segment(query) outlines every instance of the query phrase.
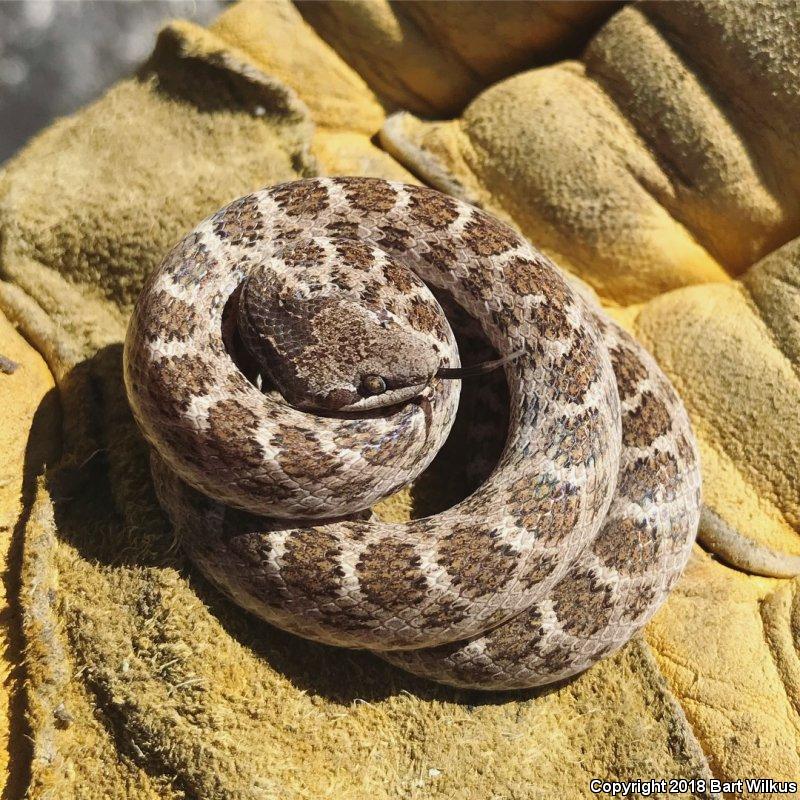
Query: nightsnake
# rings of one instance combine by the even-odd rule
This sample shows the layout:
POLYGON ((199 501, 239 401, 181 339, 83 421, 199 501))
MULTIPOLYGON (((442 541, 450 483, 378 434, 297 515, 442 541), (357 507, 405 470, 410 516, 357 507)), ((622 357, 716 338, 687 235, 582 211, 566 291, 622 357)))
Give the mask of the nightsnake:
POLYGON ((280 184, 236 200, 197 226, 147 279, 130 321, 124 356, 125 381, 134 417, 150 445, 157 494, 193 562, 237 604, 285 630, 322 642, 369 650, 410 671, 455 686, 509 689, 545 684, 575 674, 622 646, 658 609, 685 566, 695 536, 701 502, 697 446, 682 402, 651 356, 519 234, 484 211, 427 188, 367 178, 320 178, 280 184), (509 391, 506 445, 492 471, 475 491, 439 514, 403 523, 381 522, 367 510, 423 473, 448 435, 459 403, 459 350, 437 297, 448 296, 477 323, 502 359, 509 391))

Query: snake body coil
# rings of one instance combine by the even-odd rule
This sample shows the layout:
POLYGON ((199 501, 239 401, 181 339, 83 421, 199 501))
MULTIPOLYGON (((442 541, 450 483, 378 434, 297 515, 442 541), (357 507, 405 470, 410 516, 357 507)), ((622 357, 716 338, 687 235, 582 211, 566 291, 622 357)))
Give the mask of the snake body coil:
POLYGON ((147 281, 132 317, 125 348, 125 381, 134 415, 150 445, 157 493, 190 556, 210 579, 240 605, 281 628, 326 643, 369 649, 412 672, 455 685, 499 690, 538 685, 572 675, 620 647, 653 615, 684 568, 697 529, 700 485, 696 446, 685 411, 669 382, 644 350, 569 284, 555 266, 509 227, 472 206, 425 188, 365 178, 336 178, 287 183, 240 198, 206 220, 174 248, 147 281), (510 397, 506 444, 493 471, 476 491, 440 514, 400 524, 367 519, 364 511, 422 473, 451 430, 460 386, 446 375, 460 366, 454 335, 430 287, 451 298, 476 321, 501 357, 520 353, 504 366, 510 397))

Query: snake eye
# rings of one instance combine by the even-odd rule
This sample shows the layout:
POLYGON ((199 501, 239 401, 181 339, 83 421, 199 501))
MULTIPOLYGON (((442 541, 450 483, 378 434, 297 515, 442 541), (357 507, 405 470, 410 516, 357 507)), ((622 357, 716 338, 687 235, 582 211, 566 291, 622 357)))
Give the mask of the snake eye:
POLYGON ((379 375, 370 374, 362 377, 361 386, 361 390, 364 395, 369 396, 380 395, 386 391, 386 381, 379 375))

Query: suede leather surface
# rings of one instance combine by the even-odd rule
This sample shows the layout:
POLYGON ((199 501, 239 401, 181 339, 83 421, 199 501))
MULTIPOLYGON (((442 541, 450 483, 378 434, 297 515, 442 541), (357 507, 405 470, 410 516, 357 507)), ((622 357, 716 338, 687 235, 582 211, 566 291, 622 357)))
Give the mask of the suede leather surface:
MULTIPOLYGON (((208 30, 179 20, 164 28, 146 65, 93 105, 43 131, 0 174, 0 351, 19 367, 0 376, 5 461, 0 476, 0 521, 6 558, 1 755, 8 795, 41 798, 514 798, 591 797, 589 779, 796 777, 800 776, 799 537, 800 180, 798 154, 800 33, 796 11, 789 3, 510 4, 503 14, 488 4, 246 2, 230 6, 208 30), (121 350, 128 313, 144 278, 180 234, 227 201, 263 185, 314 174, 354 174, 420 181, 482 205, 510 221, 570 273, 590 285, 612 314, 652 351, 686 401, 703 452, 704 508, 701 535, 686 574, 649 627, 620 653, 571 681, 542 691, 487 696, 450 690, 412 678, 372 657, 300 641, 255 620, 221 597, 185 560, 154 498, 144 444, 132 421, 121 382, 121 350)), ((382 506, 382 516, 401 520, 416 510, 407 491, 382 506)))

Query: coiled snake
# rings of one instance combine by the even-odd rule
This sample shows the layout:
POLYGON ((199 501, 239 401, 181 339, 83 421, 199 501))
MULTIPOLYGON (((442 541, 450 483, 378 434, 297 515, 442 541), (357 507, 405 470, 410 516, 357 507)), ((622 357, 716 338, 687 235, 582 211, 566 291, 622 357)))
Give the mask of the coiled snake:
POLYGON ((646 352, 567 281, 553 264, 507 226, 479 209, 429 189, 365 178, 333 178, 286 183, 236 200, 206 220, 176 246, 147 280, 130 322, 124 357, 125 381, 134 416, 152 449, 152 467, 158 495, 191 558, 212 581, 241 606, 284 629, 322 642, 371 650, 407 670, 452 685, 505 690, 548 683, 574 674, 620 647, 653 615, 684 568, 698 525, 700 484, 696 446, 686 413, 673 388, 646 352), (460 362, 453 333, 431 288, 452 299, 475 320, 504 362, 510 404, 507 439, 495 468, 473 493, 439 514, 403 523, 382 522, 363 512, 424 472, 448 434, 458 405, 460 362))

